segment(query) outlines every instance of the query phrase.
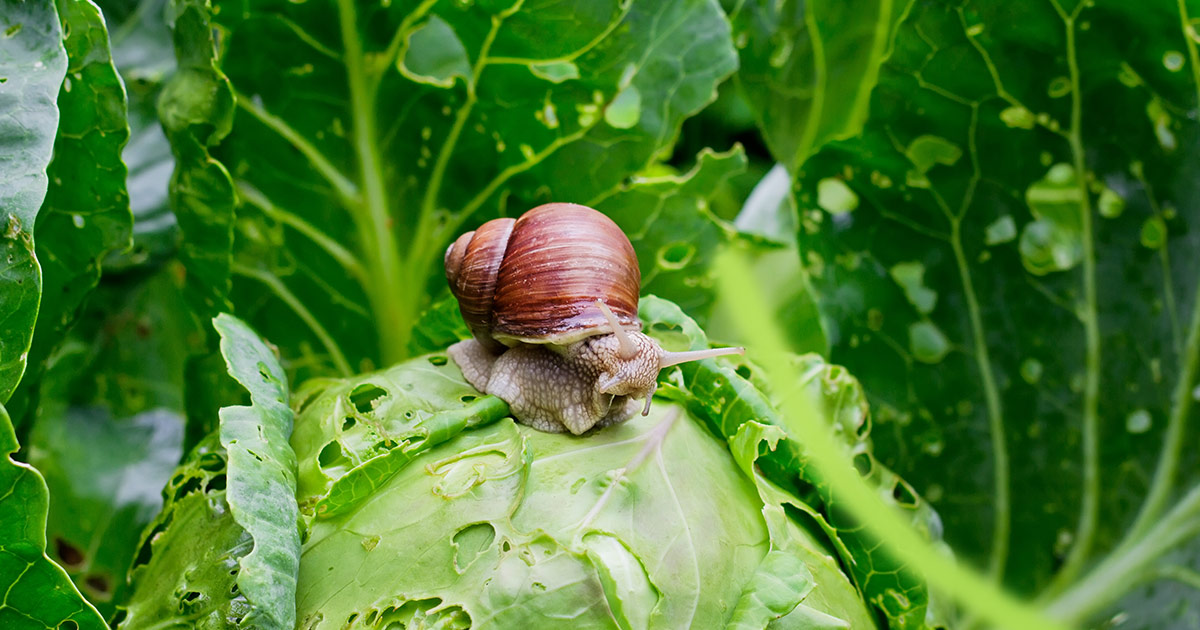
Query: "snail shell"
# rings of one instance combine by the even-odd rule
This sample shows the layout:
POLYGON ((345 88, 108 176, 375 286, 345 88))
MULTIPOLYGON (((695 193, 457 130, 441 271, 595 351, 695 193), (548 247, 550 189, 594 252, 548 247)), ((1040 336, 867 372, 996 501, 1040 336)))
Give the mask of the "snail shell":
POLYGON ((601 299, 617 317, 623 328, 634 331, 642 329, 637 313, 641 277, 636 254, 628 238, 613 221, 600 212, 579 204, 551 203, 533 208, 517 219, 506 218, 489 221, 472 232, 464 233, 448 248, 445 257, 446 275, 463 317, 476 339, 493 353, 521 343, 567 345, 588 337, 613 332, 594 304, 601 299))

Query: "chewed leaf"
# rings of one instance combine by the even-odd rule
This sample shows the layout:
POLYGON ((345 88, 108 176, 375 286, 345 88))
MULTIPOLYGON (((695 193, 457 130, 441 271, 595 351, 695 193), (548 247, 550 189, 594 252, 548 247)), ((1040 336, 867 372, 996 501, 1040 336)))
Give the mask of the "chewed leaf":
POLYGON ((76 589, 63 569, 46 556, 46 525, 48 494, 44 480, 36 469, 10 459, 19 447, 7 410, 0 404, 0 589, 5 595, 0 601, 0 627, 11 628, 38 627, 62 627, 72 624, 82 630, 104 630, 107 626, 97 612, 76 589), (38 620, 31 627, 30 620, 38 620))
POLYGON ((0 155, 5 156, 5 165, 0 170, 0 280, 0 311, 7 317, 0 333, 0 404, 6 403, 24 373, 40 300, 41 274, 34 252, 33 234, 37 215, 47 191, 46 168, 51 158, 59 116, 56 100, 67 66, 67 59, 62 43, 60 21, 52 2, 27 3, 16 0, 4 0, 0 5, 0 29, 4 34, 4 54, 0 59, 0 77, 4 77, 5 98, 0 104, 0 155), (10 155, 20 159, 7 160, 10 155))
POLYGON ((239 561, 238 586, 254 607, 244 622, 267 628, 291 629, 295 624, 295 592, 299 561, 298 510, 296 504, 296 458, 288 441, 292 431, 293 413, 288 404, 288 387, 285 374, 270 348, 241 320, 223 313, 212 320, 221 340, 220 347, 231 375, 250 392, 251 406, 224 407, 220 411, 220 441, 228 453, 227 499, 233 517, 254 539, 254 549, 239 561))

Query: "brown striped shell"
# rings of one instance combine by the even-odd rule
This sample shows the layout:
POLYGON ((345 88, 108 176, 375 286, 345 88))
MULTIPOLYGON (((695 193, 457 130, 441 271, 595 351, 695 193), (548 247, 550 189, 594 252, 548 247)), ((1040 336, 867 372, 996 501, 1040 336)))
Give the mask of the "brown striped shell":
POLYGON ((641 330, 637 314, 640 273, 635 252, 628 238, 610 218, 595 210, 578 204, 552 203, 533 208, 517 219, 495 219, 459 237, 447 250, 445 258, 446 275, 461 312, 476 339, 495 352, 519 342, 569 344, 590 336, 612 332, 595 303, 599 298, 616 314, 624 329, 641 330))

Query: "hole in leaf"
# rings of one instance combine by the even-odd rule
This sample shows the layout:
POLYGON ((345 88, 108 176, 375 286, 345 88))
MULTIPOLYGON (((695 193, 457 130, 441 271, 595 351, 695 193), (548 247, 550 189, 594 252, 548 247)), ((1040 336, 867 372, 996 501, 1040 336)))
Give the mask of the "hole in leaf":
POLYGON ((504 552, 508 552, 511 551, 511 545, 509 541, 505 540, 502 544, 501 547, 504 552))
POLYGON ((485 551, 492 546, 495 538, 495 529, 491 524, 486 522, 473 524, 463 528, 454 534, 452 541, 455 551, 454 563, 456 568, 461 573, 485 551))
POLYGON ((210 492, 224 490, 226 489, 226 474, 221 474, 213 477, 205 486, 205 492, 210 492))
POLYGON ((541 591, 545 591, 546 590, 546 586, 542 583, 538 582, 534 582, 533 581, 532 586, 535 590, 541 591))
MULTIPOLYGON (((197 463, 197 467, 203 470, 214 472, 218 472, 224 470, 226 463, 222 457, 214 453, 209 453, 200 457, 197 463)), ((177 483, 183 479, 180 476, 175 483, 177 483)))
POLYGON ((446 356, 442 355, 435 355, 428 358, 430 363, 436 366, 443 366, 447 364, 448 360, 446 356))
POLYGON ((375 385, 368 383, 357 385, 350 394, 350 401, 359 413, 367 413, 374 410, 378 405, 380 399, 387 395, 387 391, 375 385))
POLYGON ((296 413, 299 414, 303 413, 318 397, 321 390, 317 389, 314 389, 305 396, 300 402, 296 409, 296 413))
POLYGON ((78 630, 79 627, 76 621, 70 620, 65 620, 57 626, 57 630, 78 630))
POLYGON ((335 441, 327 444, 321 451, 318 456, 318 462, 321 468, 328 468, 333 466, 337 463, 345 458, 339 443, 335 441))
POLYGON ((55 537, 55 548, 58 557, 67 568, 78 568, 83 564, 84 558, 83 552, 77 547, 60 537, 55 537))
POLYGON ((870 456, 865 453, 860 453, 854 457, 853 463, 860 475, 864 477, 869 476, 873 468, 873 463, 870 456))
POLYGON ((739 365, 735 370, 738 375, 744 379, 750 380, 751 376, 751 371, 748 366, 744 365, 739 365))
POLYGON ((906 507, 915 507, 918 502, 915 491, 903 480, 898 480, 893 488, 892 495, 899 505, 906 507))
POLYGON ((470 403, 478 399, 476 396, 468 394, 460 397, 460 401, 464 403, 470 403))
POLYGON ((356 419, 351 416, 347 416, 344 420, 342 426, 342 431, 344 432, 349 430, 353 428, 356 424, 356 419))
POLYGON ((104 575, 97 574, 88 576, 85 580, 86 585, 98 596, 104 599, 108 599, 111 595, 111 586, 109 578, 104 575))

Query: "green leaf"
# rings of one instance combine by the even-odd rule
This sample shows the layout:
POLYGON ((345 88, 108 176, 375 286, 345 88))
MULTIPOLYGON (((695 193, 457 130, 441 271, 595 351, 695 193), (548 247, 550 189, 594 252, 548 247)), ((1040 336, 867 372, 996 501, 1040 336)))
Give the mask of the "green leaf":
POLYGON ((726 628, 731 629, 760 630, 767 627, 767 623, 790 613, 804 598, 814 586, 812 576, 803 562, 794 555, 773 550, 767 554, 751 581, 746 587, 726 628))
POLYGON ((180 459, 183 433, 183 364, 198 333, 182 298, 180 282, 169 267, 143 282, 119 285, 107 276, 89 300, 84 315, 55 355, 42 383, 39 407, 28 438, 29 461, 44 474, 51 498, 47 524, 49 555, 63 566, 78 587, 107 619, 112 617, 115 604, 123 601, 126 589, 125 576, 136 553, 140 532, 162 508, 160 493, 180 459))
POLYGON ((126 615, 119 627, 124 630, 171 627, 184 627, 211 630, 237 627, 254 610, 238 583, 242 560, 254 546, 253 538, 232 516, 227 499, 228 459, 214 434, 198 444, 164 489, 165 508, 142 535, 139 554, 130 575, 131 595, 123 607, 126 615))
MULTIPOLYGON (((801 446, 792 440, 779 442, 756 461, 766 478, 801 501, 851 571, 864 598, 898 627, 918 627, 925 621, 928 598, 923 581, 862 531, 861 526, 840 510, 830 487, 808 466, 801 446)), ((810 391, 831 428, 860 467, 860 472, 885 493, 889 504, 901 510, 915 526, 933 538, 939 534, 936 516, 904 480, 875 460, 872 450, 866 398, 857 382, 843 368, 827 365, 815 354, 793 359, 805 381, 799 385, 810 391)), ((709 360, 678 365, 678 376, 660 375, 660 393, 686 402, 690 411, 707 422, 714 433, 727 440, 744 467, 752 443, 755 450, 767 435, 738 435, 748 421, 783 427, 770 392, 761 392, 753 381, 757 368, 747 363, 732 369, 720 361, 709 360)), ((638 314, 664 348, 682 350, 708 347, 704 332, 674 305, 651 296, 643 299, 638 314)))
POLYGON ((174 74, 175 68, 171 31, 164 18, 165 0, 103 0, 99 4, 109 25, 113 59, 126 87, 130 138, 121 156, 128 168, 127 185, 134 222, 131 249, 124 253, 111 255, 104 262, 105 271, 115 271, 156 264, 177 250, 178 229, 175 217, 168 204, 168 185, 175 161, 157 115, 157 100, 166 81, 174 74))
POLYGON ((898 20, 907 12, 912 0, 784 0, 745 0, 732 15, 741 64, 736 79, 755 113, 759 128, 774 158, 791 169, 798 169, 810 155, 831 140, 856 135, 866 119, 870 93, 875 84, 879 68, 889 53, 898 20))
POLYGON ((297 526, 298 512, 296 504, 296 456, 288 442, 292 432, 293 414, 288 405, 288 387, 285 375, 274 354, 245 323, 230 315, 220 314, 212 322, 221 338, 220 347, 231 375, 250 392, 251 406, 224 407, 220 411, 220 443, 228 452, 228 501, 233 518, 254 540, 254 549, 239 560, 240 572, 236 582, 252 607, 243 623, 256 627, 290 629, 295 625, 295 598, 300 544, 297 526))
POLYGON ((69 63, 58 97, 59 127, 54 146, 54 157, 47 170, 50 185, 35 225, 35 252, 42 270, 43 290, 34 339, 29 352, 29 370, 22 388, 9 404, 19 425, 25 424, 36 405, 36 393, 45 364, 81 313, 82 305, 99 282, 102 259, 129 246, 132 221, 125 184, 126 170, 120 154, 129 136, 124 87, 112 63, 107 31, 99 8, 89 0, 74 1, 57 2, 63 24, 64 41, 69 63))
MULTIPOLYGON (((263 333, 277 342, 300 380, 313 375, 348 374, 390 364, 408 355, 415 323, 443 283, 441 261, 448 242, 483 220, 518 213, 551 199, 600 204, 633 176, 668 156, 682 121, 715 97, 715 87, 736 65, 727 19, 710 0, 572 2, 533 9, 487 3, 442 3, 363 5, 347 0, 320 0, 300 5, 279 0, 251 5, 215 1, 211 24, 222 33, 219 62, 237 94, 238 115, 230 133, 211 150, 233 176, 239 197, 232 300, 263 333)), ((216 240, 192 238, 177 204, 185 246, 217 253, 216 240)), ((189 273, 216 275, 222 260, 189 262, 189 273)), ((218 140, 229 123, 223 106, 210 118, 218 140)), ((165 97, 211 93, 204 89, 168 90, 165 97)), ((220 209, 220 225, 228 225, 225 202, 207 205, 220 209)), ((217 190, 177 183, 173 189, 217 190)))
POLYGON ((0 289, 0 312, 5 313, 0 333, 0 405, 7 402, 25 370, 41 293, 41 272, 34 254, 33 232, 38 211, 45 197, 48 183, 45 171, 50 161, 59 117, 55 99, 66 71, 67 59, 62 43, 60 21, 52 4, 46 1, 34 3, 5 0, 0 6, 0 35, 5 43, 0 56, 0 74, 6 94, 16 95, 0 103, 0 176, 0 289))
POLYGON ((879 457, 923 491, 944 519, 947 539, 963 558, 982 565, 1022 593, 1049 589, 1046 598, 1068 586, 1101 551, 1114 549, 1128 527, 1131 546, 1161 518, 1184 483, 1196 483, 1200 462, 1183 444, 1195 437, 1186 420, 1194 402, 1200 334, 1195 153, 1199 81, 1193 19, 1184 4, 984 2, 915 6, 900 27, 872 98, 871 115, 860 137, 831 144, 807 163, 799 183, 805 220, 799 233, 827 321, 835 322, 832 357, 860 378, 873 400, 879 457), (854 212, 834 218, 817 212, 819 181, 838 176, 861 200, 854 212), (920 265, 924 271, 920 291, 891 271, 898 265, 920 265), (1186 72, 1164 61, 1176 56, 1187 59, 1186 72))
POLYGON ((178 255, 187 268, 190 297, 198 312, 211 315, 229 308, 230 273, 235 197, 231 178, 224 165, 210 156, 209 149, 227 135, 233 122, 234 100, 230 85, 215 63, 216 52, 208 0, 173 0, 168 7, 168 21, 171 25, 177 65, 175 73, 166 81, 158 98, 158 116, 175 160, 175 168, 170 181, 169 203, 177 221, 183 241, 178 255))
POLYGON ((706 150, 701 152, 694 167, 686 175, 636 176, 632 182, 594 206, 613 219, 629 237, 638 255, 643 293, 653 293, 675 301, 685 310, 705 312, 713 299, 709 268, 719 248, 729 242, 734 233, 732 227, 714 216, 707 204, 722 184, 746 168, 745 150, 738 146, 725 153, 706 150))
POLYGON ((44 480, 35 468, 10 459, 19 447, 7 410, 0 404, 0 480, 0 588, 6 595, 0 602, 0 625, 15 630, 33 630, 57 628, 69 623, 82 630, 102 630, 107 627, 100 615, 74 587, 66 573, 46 555, 45 525, 48 495, 44 480))

